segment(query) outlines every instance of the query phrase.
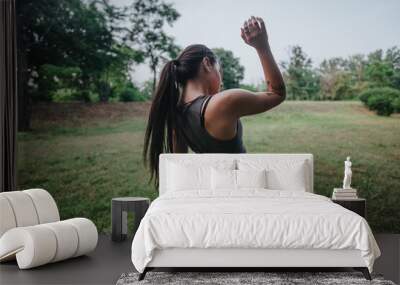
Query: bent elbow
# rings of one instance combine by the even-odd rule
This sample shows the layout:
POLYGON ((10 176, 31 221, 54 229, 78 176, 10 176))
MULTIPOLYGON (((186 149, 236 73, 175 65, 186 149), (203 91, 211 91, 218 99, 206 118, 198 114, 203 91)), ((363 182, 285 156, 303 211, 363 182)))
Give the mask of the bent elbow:
POLYGON ((286 89, 285 84, 280 85, 278 88, 277 88, 273 90, 275 94, 279 96, 280 98, 280 103, 282 103, 286 98, 286 89))
POLYGON ((278 94, 281 98, 281 102, 283 102, 286 98, 286 91, 285 90, 283 91, 282 92, 278 94))
POLYGON ((281 98, 281 102, 283 102, 286 98, 286 87, 284 83, 282 81, 282 83, 276 86, 270 86, 270 91, 271 91, 275 94, 281 98))

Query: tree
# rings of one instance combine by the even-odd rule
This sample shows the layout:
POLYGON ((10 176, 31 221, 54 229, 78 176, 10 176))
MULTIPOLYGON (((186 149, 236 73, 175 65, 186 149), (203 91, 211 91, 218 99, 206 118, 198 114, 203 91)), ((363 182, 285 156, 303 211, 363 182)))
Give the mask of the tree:
POLYGON ((168 4, 160 0, 136 0, 127 8, 127 14, 129 22, 129 26, 125 31, 127 32, 126 37, 132 44, 133 46, 142 51, 149 64, 149 66, 153 74, 153 92, 155 88, 157 73, 157 68, 161 62, 177 56, 180 50, 179 46, 174 43, 174 38, 167 35, 163 29, 164 29, 165 24, 171 25, 181 16, 172 4, 168 4))
POLYGON ((394 46, 395 47, 390 48, 386 51, 385 60, 390 63, 392 68, 393 68, 393 75, 391 78, 391 86, 396 89, 400 90, 400 50, 398 47, 394 46))
POLYGON ((233 56, 232 51, 226 50, 222 48, 214 48, 213 51, 216 55, 219 60, 221 65, 222 73, 223 85, 224 89, 239 88, 240 84, 244 77, 244 67, 240 63, 239 58, 233 56))
POLYGON ((305 54, 300 46, 293 46, 290 50, 290 55, 289 62, 282 62, 281 65, 284 70, 283 75, 286 82, 287 89, 288 99, 315 99, 318 94, 320 90, 319 77, 316 71, 312 67, 312 62, 310 58, 305 54))
POLYGON ((397 47, 393 47, 384 52, 381 50, 377 50, 369 54, 368 55, 365 70, 365 80, 370 82, 371 87, 384 87, 386 86, 398 89, 400 89, 400 51, 397 47))
POLYGON ((337 98, 335 90, 341 78, 345 77, 344 64, 344 59, 338 57, 322 61, 319 68, 320 80, 321 95, 321 99, 329 99, 333 100, 337 98))
MULTIPOLYGON (((74 86, 78 86, 83 99, 87 100, 87 94, 90 88, 90 84, 94 82, 110 64, 116 55, 114 49, 112 33, 107 28, 104 14, 99 10, 94 2, 83 2, 76 0, 55 2, 48 0, 32 1, 24 5, 24 31, 27 38, 26 48, 29 70, 38 74, 36 81, 41 81, 47 75, 40 73, 42 65, 46 64, 56 66, 58 71, 62 72, 64 79, 67 75, 62 69, 68 69, 72 67, 80 71, 78 77, 71 72, 69 81, 74 86)), ((40 83, 32 95, 33 100, 48 100, 50 96, 48 87, 40 83)), ((33 77, 29 78, 34 81, 33 77)))
POLYGON ((365 80, 365 69, 366 63, 365 56, 361 54, 357 54, 349 57, 345 60, 344 69, 346 71, 350 72, 352 76, 352 80, 355 82, 361 82, 365 80))
MULTIPOLYGON (((359 94, 372 89, 376 90, 389 87, 396 89, 400 89, 400 51, 397 47, 393 47, 385 51, 381 50, 377 50, 368 54, 367 56, 359 54, 350 56, 346 59, 336 58, 325 60, 321 63, 319 68, 322 98, 338 100, 356 98, 359 94)), ((377 93, 378 98, 380 93, 377 93)))
POLYGON ((19 36, 18 40, 19 48, 19 69, 22 81, 19 94, 21 109, 19 120, 21 129, 29 129, 29 105, 31 101, 51 100, 53 92, 61 88, 69 88, 74 90, 78 99, 89 101, 89 94, 91 90, 107 90, 102 93, 109 93, 104 78, 104 73, 113 65, 127 55, 121 54, 122 44, 115 41, 111 27, 107 22, 108 18, 103 7, 107 1, 86 1, 76 0, 62 1, 40 0, 17 1, 17 7, 19 36))
POLYGON ((99 8, 103 11, 108 28, 112 34, 115 41, 115 55, 116 55, 104 73, 97 85, 98 86, 97 91, 99 94, 100 101, 108 101, 108 97, 117 97, 121 98, 120 94, 132 86, 130 73, 132 65, 144 62, 144 53, 140 50, 134 49, 128 45, 125 23, 127 16, 128 7, 125 6, 119 7, 111 5, 109 0, 97 0, 99 4, 99 8))
POLYGON ((318 69, 320 77, 320 86, 321 90, 320 95, 320 99, 337 100, 351 99, 356 97, 357 93, 357 86, 356 78, 355 74, 350 71, 347 67, 349 64, 348 60, 338 57, 322 61, 318 69))
POLYGON ((124 44, 118 44, 115 48, 115 55, 114 60, 110 62, 110 63, 96 82, 96 90, 99 95, 99 100, 102 102, 107 102, 110 97, 114 97, 131 83, 130 68, 131 64, 136 64, 144 61, 144 56, 142 52, 133 49, 129 47, 124 44))

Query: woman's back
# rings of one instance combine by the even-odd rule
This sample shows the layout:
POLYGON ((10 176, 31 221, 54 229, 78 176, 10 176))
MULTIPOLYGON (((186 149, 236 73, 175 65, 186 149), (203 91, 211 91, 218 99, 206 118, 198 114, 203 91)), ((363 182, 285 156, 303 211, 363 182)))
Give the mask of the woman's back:
POLYGON ((241 29, 241 36, 245 43, 256 49, 262 66, 267 89, 259 92, 254 92, 238 88, 231 88, 221 91, 222 71, 217 57, 213 51, 204 45, 198 44, 187 46, 176 58, 169 61, 162 68, 157 86, 154 93, 145 135, 144 147, 143 151, 145 163, 149 162, 151 173, 150 179, 155 178, 155 185, 158 186, 158 177, 159 155, 166 152, 183 153, 187 152, 189 147, 196 153, 240 153, 247 152, 242 142, 242 127, 240 117, 262 113, 280 104, 284 100, 286 95, 284 81, 270 49, 266 30, 263 19, 252 17, 246 21, 241 29), (180 105, 187 100, 192 100, 187 103, 180 105))
POLYGON ((242 125, 239 118, 237 121, 236 134, 233 138, 227 140, 223 140, 213 137, 207 130, 204 123, 204 114, 211 96, 212 95, 202 95, 189 102, 180 105, 177 119, 180 132, 188 146, 196 153, 245 153, 246 151, 242 141, 242 125))

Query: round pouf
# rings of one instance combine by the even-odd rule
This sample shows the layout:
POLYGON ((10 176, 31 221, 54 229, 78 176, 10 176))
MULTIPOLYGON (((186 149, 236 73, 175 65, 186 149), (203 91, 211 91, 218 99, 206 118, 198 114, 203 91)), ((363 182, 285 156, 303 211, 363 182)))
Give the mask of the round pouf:
POLYGON ((139 226, 141 220, 144 216, 150 204, 150 199, 142 197, 118 197, 112 199, 111 203, 112 221, 112 241, 122 241, 126 239, 127 233, 127 216, 128 212, 134 212, 134 225, 133 234, 135 234, 139 226))

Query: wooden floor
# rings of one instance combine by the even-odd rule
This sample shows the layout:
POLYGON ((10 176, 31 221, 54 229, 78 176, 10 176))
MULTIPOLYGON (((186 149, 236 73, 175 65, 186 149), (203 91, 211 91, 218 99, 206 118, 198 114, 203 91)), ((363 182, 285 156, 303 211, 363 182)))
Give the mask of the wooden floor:
MULTIPOLYGON (((17 284, 115 284, 119 277, 122 273, 134 271, 130 256, 131 239, 120 243, 115 243, 111 241, 109 236, 104 235, 100 235, 98 245, 95 251, 88 255, 28 270, 19 270, 15 262, 4 263, 0 265, 0 285, 17 284)), ((375 262, 374 272, 384 274, 385 278, 393 281, 398 284, 400 281, 400 234, 395 235, 391 234, 377 234, 375 236, 382 252, 382 256, 375 262)))
POLYGON ((121 274, 125 272, 133 272, 134 268, 130 259, 131 243, 129 240, 119 243, 112 242, 110 236, 100 235, 98 244, 96 250, 87 256, 83 256, 27 270, 19 270, 17 266, 16 262, 11 262, 0 264, 0 285, 17 284, 115 284, 121 274))

